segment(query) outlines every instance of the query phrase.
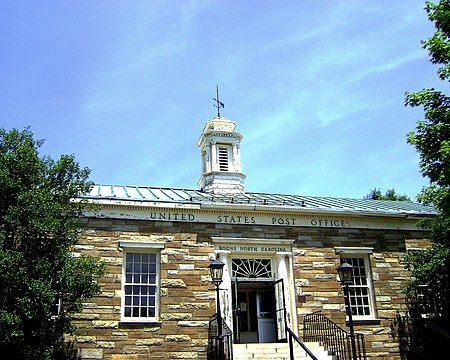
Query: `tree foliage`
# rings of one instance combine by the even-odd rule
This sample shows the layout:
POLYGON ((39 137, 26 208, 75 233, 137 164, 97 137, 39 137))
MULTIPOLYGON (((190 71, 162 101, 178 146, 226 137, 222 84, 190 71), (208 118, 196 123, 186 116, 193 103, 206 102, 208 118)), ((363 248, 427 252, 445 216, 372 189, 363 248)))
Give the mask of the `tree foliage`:
MULTIPOLYGON (((420 155, 420 166, 422 174, 429 179, 430 185, 424 188, 418 198, 421 203, 434 205, 438 211, 438 215, 431 219, 426 219, 420 224, 432 227, 432 234, 433 246, 429 249, 409 255, 406 259, 407 265, 412 272, 413 278, 407 285, 408 294, 423 292, 426 288, 424 300, 433 304, 439 316, 449 317, 450 313, 450 97, 435 89, 424 89, 415 93, 406 93, 406 105, 413 107, 421 106, 424 110, 425 119, 418 121, 415 132, 407 134, 407 141, 416 148, 420 155)), ((435 23, 436 31, 430 39, 422 42, 424 48, 429 52, 432 63, 439 65, 438 74, 441 80, 446 81, 450 78, 450 0, 442 0, 438 3, 427 2, 425 7, 429 20, 435 23)))
POLYGON ((385 194, 382 194, 381 190, 378 188, 374 188, 368 195, 364 196, 364 199, 377 200, 401 201, 411 201, 409 197, 405 194, 401 195, 397 193, 396 193, 394 188, 390 189, 387 190, 385 194))
POLYGON ((63 334, 73 332, 72 314, 81 310, 83 301, 99 293, 99 287, 95 279, 104 274, 104 266, 98 260, 88 257, 75 257, 71 252, 80 232, 77 219, 87 204, 79 200, 79 195, 87 192, 92 185, 88 180, 89 170, 78 165, 73 156, 63 155, 56 162, 48 157, 39 157, 38 151, 43 142, 35 139, 29 129, 7 131, 0 128, 0 348, 1 355, 13 353, 15 359, 56 359, 61 349, 61 339, 63 334))

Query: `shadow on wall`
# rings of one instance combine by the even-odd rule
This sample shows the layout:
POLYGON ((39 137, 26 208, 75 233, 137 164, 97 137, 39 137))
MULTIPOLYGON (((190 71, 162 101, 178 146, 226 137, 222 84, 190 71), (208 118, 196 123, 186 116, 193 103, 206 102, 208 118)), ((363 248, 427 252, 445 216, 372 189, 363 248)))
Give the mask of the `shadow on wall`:
POLYGON ((399 342, 401 359, 409 360, 430 359, 440 360, 448 359, 448 351, 450 347, 450 319, 440 316, 429 303, 424 302, 419 295, 407 298, 407 310, 406 314, 397 313, 395 321, 393 325, 393 333, 399 342))

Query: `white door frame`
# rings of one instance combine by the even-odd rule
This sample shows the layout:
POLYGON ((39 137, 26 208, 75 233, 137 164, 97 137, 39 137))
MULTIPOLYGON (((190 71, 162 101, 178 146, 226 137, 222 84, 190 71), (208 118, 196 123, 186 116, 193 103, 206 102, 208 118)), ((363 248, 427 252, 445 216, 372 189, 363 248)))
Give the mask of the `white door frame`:
POLYGON ((293 270, 292 247, 294 240, 286 239, 263 239, 233 238, 219 238, 213 237, 216 257, 224 263, 223 280, 221 287, 225 291, 220 291, 220 295, 222 314, 224 320, 230 328, 233 328, 232 297, 232 281, 231 272, 232 258, 246 257, 271 258, 273 266, 273 280, 281 278, 285 279, 284 293, 286 309, 286 325, 298 335, 298 327, 295 296, 295 286, 293 270), (240 251, 240 249, 247 249, 250 247, 262 251, 240 251), (267 249, 274 249, 274 251, 267 251, 267 249))

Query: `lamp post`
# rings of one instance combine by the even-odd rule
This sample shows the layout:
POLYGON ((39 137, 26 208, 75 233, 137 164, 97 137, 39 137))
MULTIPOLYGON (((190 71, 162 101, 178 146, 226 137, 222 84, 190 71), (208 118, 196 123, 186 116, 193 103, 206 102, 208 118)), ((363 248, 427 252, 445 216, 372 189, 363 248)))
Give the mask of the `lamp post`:
POLYGON ((350 332, 351 344, 352 348, 353 360, 357 360, 355 337, 353 325, 352 311, 350 302, 349 285, 353 285, 352 272, 353 266, 345 262, 336 269, 338 273, 341 283, 344 287, 347 299, 347 304, 346 308, 349 321, 350 332))
POLYGON ((222 282, 223 272, 223 268, 225 264, 221 260, 215 259, 209 266, 212 281, 216 288, 216 298, 217 314, 218 332, 217 330, 219 349, 219 359, 222 360, 224 359, 224 348, 222 332, 222 317, 221 313, 220 304, 219 291, 220 291, 219 287, 222 282))

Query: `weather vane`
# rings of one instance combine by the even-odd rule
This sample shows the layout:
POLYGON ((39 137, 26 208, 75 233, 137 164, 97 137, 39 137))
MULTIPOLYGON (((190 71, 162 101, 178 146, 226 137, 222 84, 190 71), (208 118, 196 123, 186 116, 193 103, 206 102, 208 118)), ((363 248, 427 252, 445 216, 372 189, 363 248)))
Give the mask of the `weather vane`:
POLYGON ((217 116, 220 117, 221 117, 220 112, 220 108, 224 108, 224 103, 220 102, 219 98, 219 94, 218 85, 216 85, 216 98, 213 98, 213 100, 217 103, 213 105, 217 108, 217 116))

